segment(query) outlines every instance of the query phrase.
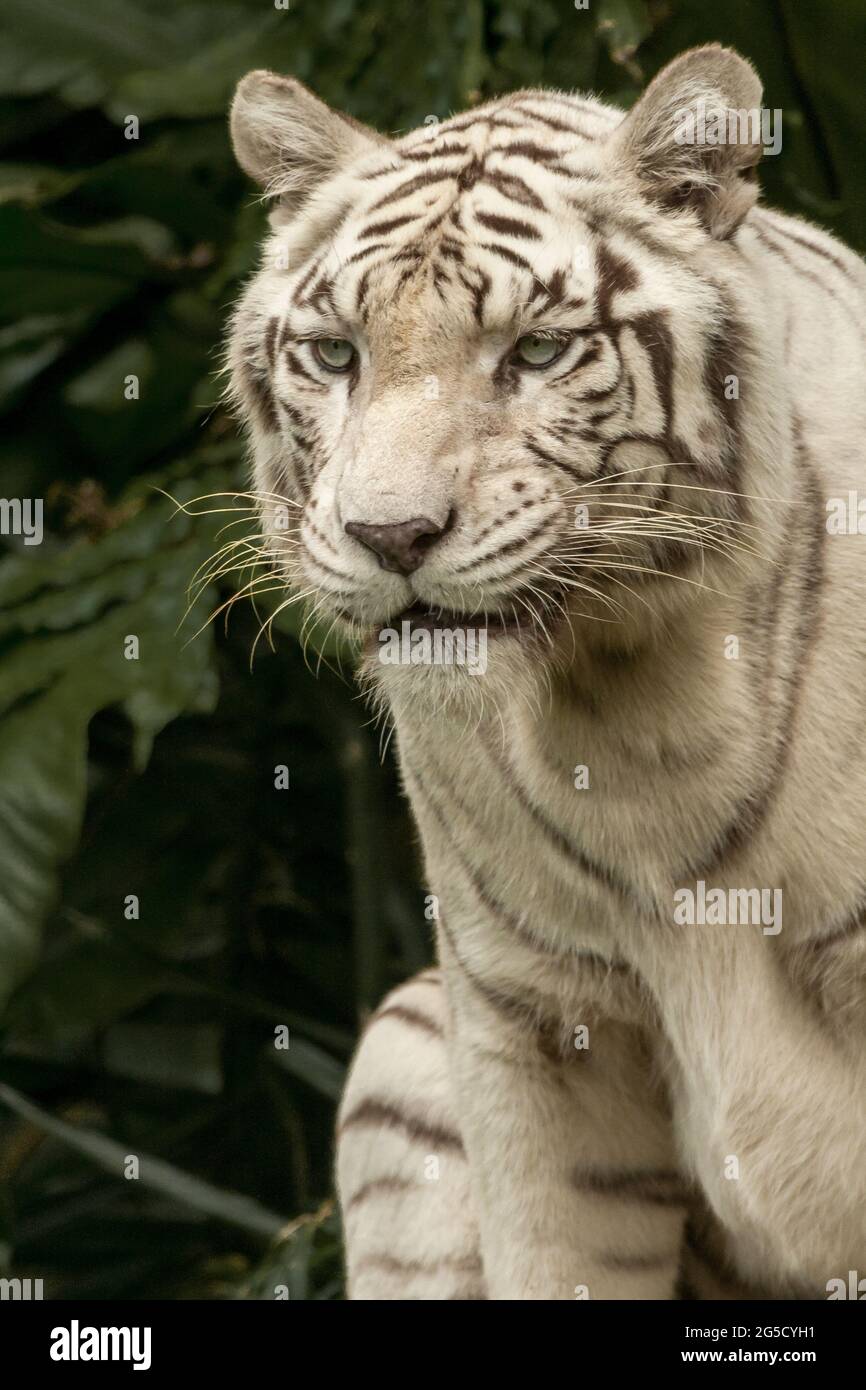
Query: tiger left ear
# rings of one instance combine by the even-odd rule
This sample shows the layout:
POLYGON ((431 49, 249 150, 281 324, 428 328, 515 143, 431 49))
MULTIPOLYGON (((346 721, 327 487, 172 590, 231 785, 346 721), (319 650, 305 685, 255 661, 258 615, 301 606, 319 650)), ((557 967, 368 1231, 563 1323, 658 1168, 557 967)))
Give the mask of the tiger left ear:
POLYGON ((692 208, 711 235, 721 240, 730 236, 757 200, 757 186, 745 176, 761 160, 761 121, 762 83, 752 66, 736 52, 714 44, 684 52, 657 75, 611 139, 616 155, 634 170, 651 200, 666 208, 692 208))
POLYGON ((258 69, 247 74, 238 84, 231 108, 230 128, 233 147, 240 167, 270 196, 276 197, 287 211, 294 211, 319 183, 388 141, 374 131, 327 105, 297 79, 258 69))

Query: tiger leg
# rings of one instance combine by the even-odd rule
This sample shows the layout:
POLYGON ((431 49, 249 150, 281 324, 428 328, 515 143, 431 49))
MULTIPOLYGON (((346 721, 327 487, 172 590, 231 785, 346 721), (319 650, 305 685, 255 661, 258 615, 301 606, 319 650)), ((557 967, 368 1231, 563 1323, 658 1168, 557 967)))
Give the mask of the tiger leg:
POLYGON ((368 1024, 351 1069, 338 1119, 337 1180, 345 1232, 348 1296, 355 1300, 437 1300, 485 1298, 477 1225, 470 1191, 468 1167, 454 1112, 444 1036, 445 1000, 439 971, 427 970, 390 993, 368 1024))
MULTIPOLYGON (((429 969, 392 992, 370 1021, 356 1054, 339 1112, 337 1178, 344 1223, 349 1298, 356 1299, 477 1299, 486 1297, 477 1216, 453 1095, 445 1038, 445 999, 439 971, 429 969)), ((622 1063, 611 1056, 598 1097, 581 1097, 586 1130, 576 1148, 574 1160, 600 1176, 581 1193, 570 1194, 584 1205, 581 1229, 586 1247, 588 1297, 623 1300, 718 1297, 713 1280, 700 1280, 692 1269, 678 1287, 677 1241, 685 1213, 673 1199, 673 1182, 663 1173, 659 1183, 641 1167, 613 1160, 610 1143, 611 1128, 637 1130, 641 1116, 630 1109, 639 1104, 622 1084, 622 1063), (675 1248, 668 1260, 659 1259, 659 1248, 675 1248)))
MULTIPOLYGON (((575 1017, 591 1018, 587 1030, 570 1038, 564 1011, 527 1015, 515 993, 481 980, 476 957, 472 974, 446 941, 443 953, 449 1001, 449 1051, 463 1141, 468 1155, 477 1200, 482 1256, 490 1298, 512 1301, 615 1300, 674 1300, 691 1189, 678 1168, 667 1098, 642 1026, 602 1008, 604 984, 582 963, 566 981, 575 1017), (585 978, 585 998, 579 994, 581 972, 585 978)), ((548 962, 535 963, 536 979, 551 980, 548 962)))

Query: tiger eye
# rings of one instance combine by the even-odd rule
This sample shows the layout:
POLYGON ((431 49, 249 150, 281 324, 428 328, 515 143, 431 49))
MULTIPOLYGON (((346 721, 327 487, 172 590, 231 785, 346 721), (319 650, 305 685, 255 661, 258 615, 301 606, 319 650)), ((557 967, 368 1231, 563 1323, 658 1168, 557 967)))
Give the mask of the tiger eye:
POLYGON ((334 371, 346 371, 351 365, 355 356, 355 349, 352 343, 348 340, 340 338, 325 338, 313 341, 313 351, 320 363, 328 369, 334 371))
POLYGON ((561 355, 565 345, 562 341, 549 336, 534 333, 525 335, 518 340, 515 347, 515 354, 520 361, 529 366, 539 367, 548 365, 561 355))

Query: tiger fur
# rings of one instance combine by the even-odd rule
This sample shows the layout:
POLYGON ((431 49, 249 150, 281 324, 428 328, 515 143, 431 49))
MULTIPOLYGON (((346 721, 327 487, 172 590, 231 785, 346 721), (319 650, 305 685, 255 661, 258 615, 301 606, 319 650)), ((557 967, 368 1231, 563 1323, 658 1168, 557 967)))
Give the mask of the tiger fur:
POLYGON ((352 1299, 825 1298, 829 1280, 866 1267, 866 768, 859 756, 866 711, 863 536, 829 534, 827 505, 863 482, 865 267, 852 252, 812 225, 758 206, 752 140, 707 146, 675 139, 675 122, 699 101, 711 115, 761 108, 761 84, 748 63, 713 45, 684 54, 661 72, 627 116, 587 96, 525 90, 391 140, 329 109, 297 81, 258 71, 242 80, 231 113, 238 162, 273 201, 272 230, 234 316, 228 348, 233 397, 250 433, 266 566, 364 642, 363 679, 390 722, 434 897, 439 966, 394 991, 366 1027, 340 1108, 337 1168, 352 1299), (486 669, 381 662, 378 630, 405 622, 415 632, 477 625, 487 636, 486 669), (717 890, 781 890, 783 926, 677 924, 674 893, 703 883, 717 890))

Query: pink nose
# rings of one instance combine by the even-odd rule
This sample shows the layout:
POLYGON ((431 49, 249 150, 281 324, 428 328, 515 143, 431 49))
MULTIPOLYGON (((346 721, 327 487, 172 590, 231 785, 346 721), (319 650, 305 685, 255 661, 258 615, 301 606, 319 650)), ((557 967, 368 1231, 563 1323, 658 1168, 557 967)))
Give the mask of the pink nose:
POLYGON ((408 576, 420 567, 428 552, 448 527, 440 526, 426 518, 416 518, 399 523, 382 525, 353 522, 346 523, 344 530, 377 555, 381 567, 386 570, 408 576))

